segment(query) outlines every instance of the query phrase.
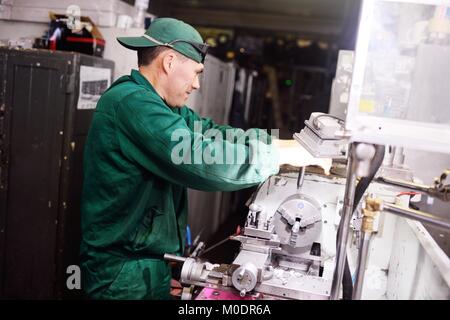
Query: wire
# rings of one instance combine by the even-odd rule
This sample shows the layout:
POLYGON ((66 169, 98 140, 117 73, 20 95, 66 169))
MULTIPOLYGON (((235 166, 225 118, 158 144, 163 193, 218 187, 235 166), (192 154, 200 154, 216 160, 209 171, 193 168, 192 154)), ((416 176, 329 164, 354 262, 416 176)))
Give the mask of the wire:
POLYGON ((412 196, 419 195, 422 193, 416 192, 401 192, 396 195, 397 196, 408 195, 412 196))

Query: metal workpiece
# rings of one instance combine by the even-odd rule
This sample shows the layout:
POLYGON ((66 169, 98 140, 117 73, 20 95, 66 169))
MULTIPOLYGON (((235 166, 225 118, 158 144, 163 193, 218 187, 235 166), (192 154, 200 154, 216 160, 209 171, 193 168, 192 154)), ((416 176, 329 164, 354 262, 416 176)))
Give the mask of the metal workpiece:
POLYGON ((179 256, 171 254, 164 254, 164 260, 171 262, 173 262, 184 263, 188 258, 181 256, 179 256))

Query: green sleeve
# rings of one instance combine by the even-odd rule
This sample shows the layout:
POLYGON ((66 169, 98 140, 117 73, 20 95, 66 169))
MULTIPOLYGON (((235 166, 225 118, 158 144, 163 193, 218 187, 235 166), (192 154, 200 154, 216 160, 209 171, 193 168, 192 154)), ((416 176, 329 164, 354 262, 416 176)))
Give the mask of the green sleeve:
MULTIPOLYGON (((178 113, 173 111, 158 98, 150 95, 145 90, 128 96, 118 107, 116 113, 116 131, 120 147, 123 153, 130 161, 134 161, 147 170, 172 183, 195 189, 207 191, 232 191, 252 186, 263 181, 273 174, 278 173, 278 156, 275 149, 272 145, 252 139, 247 143, 231 142, 221 138, 217 135, 205 135, 203 130, 193 130, 185 119, 178 113), (237 153, 241 158, 239 163, 233 163, 228 160, 236 160, 237 153)), ((217 128, 209 127, 219 133, 223 128, 217 128)), ((209 126, 210 122, 204 124, 209 126)))
POLYGON ((240 128, 235 128, 231 126, 227 125, 220 125, 215 123, 212 119, 208 118, 202 118, 195 112, 191 109, 186 106, 185 107, 176 109, 175 112, 179 113, 185 120, 188 126, 193 130, 195 122, 201 121, 204 132, 212 129, 216 129, 223 133, 227 132, 232 132, 234 136, 238 139, 245 137, 245 143, 246 143, 253 138, 255 138, 267 144, 271 144, 272 137, 266 130, 262 129, 253 128, 246 131, 240 128))

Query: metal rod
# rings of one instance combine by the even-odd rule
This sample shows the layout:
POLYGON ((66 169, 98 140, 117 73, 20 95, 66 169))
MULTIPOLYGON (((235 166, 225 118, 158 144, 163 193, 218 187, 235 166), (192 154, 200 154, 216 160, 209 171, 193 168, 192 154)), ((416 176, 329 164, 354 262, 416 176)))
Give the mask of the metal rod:
POLYGON ((340 223, 342 225, 341 230, 338 234, 336 253, 336 263, 333 278, 330 297, 333 301, 339 299, 340 289, 342 281, 344 270, 346 255, 346 247, 348 239, 350 221, 353 211, 353 205, 356 182, 356 170, 355 166, 356 164, 354 150, 354 143, 352 143, 349 148, 349 157, 347 171, 345 194, 340 223))
POLYGON ((300 168, 298 177, 297 182, 297 189, 298 189, 303 185, 305 173, 306 167, 304 166, 300 168))
POLYGON ((373 233, 366 232, 362 232, 362 240, 360 243, 358 254, 358 261, 356 275, 356 280, 353 293, 353 300, 361 300, 362 289, 364 280, 366 265, 368 256, 368 252, 370 241, 373 233))
POLYGON ((387 203, 383 203, 383 210, 400 216, 419 221, 426 224, 433 225, 433 226, 445 229, 450 229, 450 221, 434 215, 424 212, 407 208, 401 207, 397 205, 387 203))
POLYGON ((389 178, 383 177, 379 177, 373 180, 377 182, 391 185, 406 188, 412 190, 424 192, 429 193, 432 188, 429 186, 400 180, 389 178))
POLYGON ((205 245, 204 242, 200 242, 196 247, 190 256, 191 257, 197 257, 199 254, 203 249, 205 245))
POLYGON ((426 193, 427 194, 432 197, 436 197, 443 201, 448 202, 450 201, 450 186, 443 186, 442 181, 440 186, 438 185, 430 186, 411 182, 383 177, 379 177, 373 181, 375 182, 382 183, 389 185, 400 187, 407 189, 426 193))
POLYGON ((202 255, 208 252, 213 249, 231 239, 229 238, 231 237, 228 237, 211 246, 207 248, 203 251, 202 255))
POLYGON ((183 263, 185 262, 187 258, 185 257, 175 255, 171 254, 164 254, 164 260, 166 260, 172 262, 178 262, 183 263))

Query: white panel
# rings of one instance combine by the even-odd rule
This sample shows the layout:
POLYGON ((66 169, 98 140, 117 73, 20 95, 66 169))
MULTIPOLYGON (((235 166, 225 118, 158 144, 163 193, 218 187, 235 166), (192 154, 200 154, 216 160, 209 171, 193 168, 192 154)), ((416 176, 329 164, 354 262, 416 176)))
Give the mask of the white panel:
POLYGON ((450 290, 448 282, 445 278, 449 278, 450 263, 447 256, 440 250, 420 223, 412 221, 408 221, 403 218, 398 218, 398 220, 392 252, 388 275, 387 298, 404 300, 413 299, 442 299, 446 300, 450 299, 450 290))
POLYGON ((14 21, 0 20, 0 39, 4 40, 7 39, 30 38, 34 39, 37 37, 41 37, 48 28, 48 24, 46 23, 19 22, 14 21))
POLYGON ((361 19, 359 27, 353 77, 348 110, 346 128, 352 131, 352 140, 359 141, 395 145, 432 151, 450 153, 450 115, 448 103, 450 99, 450 85, 448 81, 450 68, 450 1, 394 1, 364 0, 361 19), (431 4, 444 5, 448 7, 439 7, 431 4))

